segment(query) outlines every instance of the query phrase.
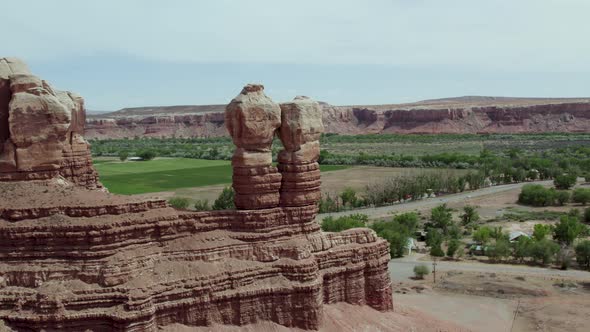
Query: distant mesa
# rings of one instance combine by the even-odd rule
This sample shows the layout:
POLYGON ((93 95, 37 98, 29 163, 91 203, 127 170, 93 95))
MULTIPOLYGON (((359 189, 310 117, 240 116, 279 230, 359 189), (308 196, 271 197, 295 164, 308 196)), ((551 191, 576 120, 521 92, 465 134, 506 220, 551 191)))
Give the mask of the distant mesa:
MULTIPOLYGON (((590 132, 590 98, 519 98, 467 96, 456 98, 437 99, 405 104, 377 105, 336 106, 321 102, 322 116, 326 132, 342 134, 368 134, 385 133, 416 134, 523 133, 566 132, 590 132)), ((224 105, 214 105, 192 106, 178 106, 148 107, 127 108, 116 112, 91 116, 87 122, 87 137, 94 139, 119 138, 140 136, 157 137, 211 137, 228 135, 223 122, 224 105)))
MULTIPOLYGON (((174 324, 194 326, 241 325, 270 321, 283 326, 312 330, 322 327, 326 305, 345 302, 375 316, 392 309, 391 283, 388 270, 389 244, 365 227, 337 233, 323 233, 315 220, 320 192, 320 174, 318 165, 319 137, 324 129, 319 103, 307 98, 299 98, 279 105, 266 95, 261 85, 248 85, 223 111, 204 122, 204 126, 216 119, 227 128, 237 147, 232 163, 236 210, 196 212, 175 210, 164 201, 112 195, 100 185, 83 136, 85 112, 83 99, 73 93, 54 90, 48 83, 32 75, 23 63, 15 59, 1 58, 0 63, 0 239, 0 323, 14 330, 83 331, 156 331, 174 324), (278 168, 271 164, 270 146, 277 131, 285 147, 279 156, 278 168)), ((399 321, 390 325, 402 329, 404 316, 398 315, 399 321)))

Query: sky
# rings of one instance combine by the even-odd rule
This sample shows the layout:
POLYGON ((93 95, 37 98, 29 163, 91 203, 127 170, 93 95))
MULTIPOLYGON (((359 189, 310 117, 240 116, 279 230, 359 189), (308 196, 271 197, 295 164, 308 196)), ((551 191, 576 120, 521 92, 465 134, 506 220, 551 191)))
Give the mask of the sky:
POLYGON ((77 92, 84 96, 88 110, 112 111, 125 107, 144 106, 228 103, 246 83, 263 83, 267 94, 277 101, 287 101, 299 94, 338 105, 400 103, 435 98, 471 95, 529 97, 588 97, 590 84, 590 0, 304 0, 292 1, 270 0, 212 0, 191 1, 111 0, 91 1, 69 0, 1 0, 0 28, 3 33, 0 56, 16 56, 28 63, 32 71, 58 88, 77 92))

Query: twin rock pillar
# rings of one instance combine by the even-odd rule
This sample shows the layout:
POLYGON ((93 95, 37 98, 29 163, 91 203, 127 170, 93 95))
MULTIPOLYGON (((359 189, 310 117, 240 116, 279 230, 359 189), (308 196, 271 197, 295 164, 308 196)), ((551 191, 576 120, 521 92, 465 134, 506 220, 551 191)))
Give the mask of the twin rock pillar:
POLYGON ((236 147, 232 161, 233 173, 233 187, 235 191, 235 208, 242 210, 270 208, 280 206, 287 207, 313 205, 320 199, 320 173, 317 161, 319 156, 319 139, 323 129, 321 109, 318 103, 306 97, 297 97, 292 101, 278 105, 265 95, 263 85, 247 85, 241 92, 226 108, 225 123, 236 147), (285 148, 278 155, 278 169, 272 165, 271 144, 276 132, 280 138, 285 148))

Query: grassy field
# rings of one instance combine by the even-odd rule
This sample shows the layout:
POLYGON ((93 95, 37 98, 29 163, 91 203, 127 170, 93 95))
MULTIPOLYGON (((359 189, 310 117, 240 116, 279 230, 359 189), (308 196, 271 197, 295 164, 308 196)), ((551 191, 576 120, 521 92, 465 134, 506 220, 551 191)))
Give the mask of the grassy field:
MULTIPOLYGON (((99 174, 101 182, 113 193, 122 194, 135 194, 155 192, 170 191, 180 188, 189 188, 231 183, 232 174, 230 162, 221 160, 208 160, 181 158, 159 158, 151 161, 133 162, 121 162, 114 158, 95 158, 94 163, 99 174)), ((333 171, 348 168, 345 166, 321 165, 321 172, 333 171)))

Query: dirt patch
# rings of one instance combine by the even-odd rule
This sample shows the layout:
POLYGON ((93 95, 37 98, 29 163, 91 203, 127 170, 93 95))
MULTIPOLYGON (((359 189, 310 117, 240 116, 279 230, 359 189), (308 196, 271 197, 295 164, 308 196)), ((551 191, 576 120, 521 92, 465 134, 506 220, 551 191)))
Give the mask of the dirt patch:
POLYGON ((436 285, 436 289, 441 291, 457 293, 469 295, 473 295, 511 299, 525 297, 536 297, 549 295, 544 283, 539 283, 533 280, 527 280, 527 278, 502 275, 495 273, 484 273, 462 272, 449 271, 444 274, 436 285))

